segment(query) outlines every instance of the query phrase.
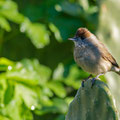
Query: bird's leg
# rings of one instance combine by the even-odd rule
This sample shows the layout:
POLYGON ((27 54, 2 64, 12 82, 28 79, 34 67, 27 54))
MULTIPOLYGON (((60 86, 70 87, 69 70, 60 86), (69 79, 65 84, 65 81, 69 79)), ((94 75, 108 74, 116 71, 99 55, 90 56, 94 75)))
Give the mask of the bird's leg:
POLYGON ((96 77, 92 79, 92 87, 94 85, 95 81, 95 80, 99 78, 99 76, 103 75, 103 73, 100 74, 96 76, 96 77))
POLYGON ((84 79, 82 82, 82 87, 84 87, 84 82, 88 80, 90 78, 93 77, 91 73, 88 77, 88 78, 84 79))

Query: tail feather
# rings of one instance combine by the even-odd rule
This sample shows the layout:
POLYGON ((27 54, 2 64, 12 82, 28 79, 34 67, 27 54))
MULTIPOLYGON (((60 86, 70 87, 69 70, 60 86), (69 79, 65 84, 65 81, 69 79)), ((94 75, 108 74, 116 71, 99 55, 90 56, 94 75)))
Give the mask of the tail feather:
POLYGON ((118 73, 116 74, 120 75, 120 68, 113 66, 115 67, 112 67, 111 71, 112 69, 112 71, 118 73))

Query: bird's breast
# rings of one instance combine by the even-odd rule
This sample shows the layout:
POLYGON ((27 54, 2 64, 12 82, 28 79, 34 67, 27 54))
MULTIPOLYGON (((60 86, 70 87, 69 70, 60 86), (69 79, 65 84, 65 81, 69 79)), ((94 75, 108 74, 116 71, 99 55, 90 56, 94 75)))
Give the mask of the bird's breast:
MULTIPOLYGON (((97 74, 95 75, 102 73, 104 73, 108 71, 108 67, 106 65, 106 61, 103 60, 99 51, 96 47, 92 46, 93 47, 85 46, 87 47, 83 46, 85 47, 75 47, 74 52, 74 58, 77 64, 83 69, 88 72, 92 74, 97 74)), ((108 63, 108 66, 110 66, 110 63, 108 63)))

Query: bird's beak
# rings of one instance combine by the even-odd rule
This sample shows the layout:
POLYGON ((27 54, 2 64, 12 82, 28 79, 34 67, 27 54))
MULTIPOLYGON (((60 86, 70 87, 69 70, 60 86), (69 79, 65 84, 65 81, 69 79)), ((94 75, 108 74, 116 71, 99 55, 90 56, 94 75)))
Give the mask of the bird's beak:
POLYGON ((75 41, 76 39, 76 37, 72 37, 74 38, 68 38, 68 40, 70 40, 75 41))

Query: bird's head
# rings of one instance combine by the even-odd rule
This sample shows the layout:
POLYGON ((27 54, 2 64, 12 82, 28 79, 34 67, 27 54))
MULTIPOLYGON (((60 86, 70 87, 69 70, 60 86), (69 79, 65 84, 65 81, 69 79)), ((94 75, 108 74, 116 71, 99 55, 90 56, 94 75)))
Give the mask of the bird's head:
POLYGON ((85 39, 90 37, 92 34, 89 30, 88 32, 88 29, 84 28, 78 28, 78 29, 74 37, 72 38, 68 38, 68 40, 71 40, 75 42, 79 42, 85 39))

